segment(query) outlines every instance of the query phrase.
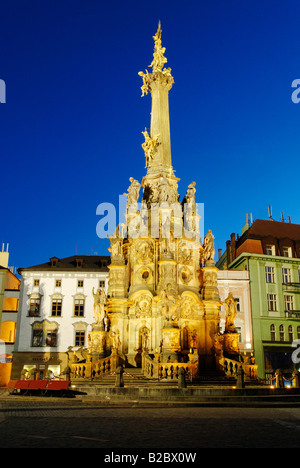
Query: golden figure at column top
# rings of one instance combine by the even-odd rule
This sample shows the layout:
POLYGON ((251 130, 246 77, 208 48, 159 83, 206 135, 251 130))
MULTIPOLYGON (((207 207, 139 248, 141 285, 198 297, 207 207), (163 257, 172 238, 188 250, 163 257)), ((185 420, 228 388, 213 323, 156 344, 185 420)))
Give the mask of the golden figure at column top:
POLYGON ((149 65, 153 70, 153 72, 162 71, 163 67, 167 62, 167 58, 164 55, 166 48, 161 46, 161 35, 162 33, 160 20, 159 22, 158 29, 156 33, 153 37, 155 43, 154 48, 153 60, 151 64, 149 65))
MULTIPOLYGON (((152 68, 152 73, 160 73, 166 77, 171 78, 171 85, 173 80, 171 73, 171 68, 163 68, 166 63, 167 63, 167 59, 164 55, 166 48, 162 47, 161 40, 161 33, 162 35, 161 24, 159 20, 158 28, 156 33, 153 37, 154 41, 154 50, 152 63, 148 66, 152 68)), ((142 72, 137 73, 143 78, 142 95, 147 94, 150 88, 149 88, 151 77, 147 69, 146 73, 142 72)))

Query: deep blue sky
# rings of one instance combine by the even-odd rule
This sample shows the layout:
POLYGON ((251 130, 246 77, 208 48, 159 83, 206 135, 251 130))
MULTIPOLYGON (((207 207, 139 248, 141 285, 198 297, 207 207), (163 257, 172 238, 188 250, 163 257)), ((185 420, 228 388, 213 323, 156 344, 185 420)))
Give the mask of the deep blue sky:
POLYGON ((95 252, 106 255, 108 244, 96 236, 96 206, 102 202, 118 203, 118 196, 127 191, 130 175, 141 181, 145 173, 142 130, 150 125, 151 95, 141 97, 139 72, 148 67, 152 60, 154 35, 159 19, 162 25, 162 40, 175 82, 170 94, 170 113, 172 160, 176 175, 180 177, 179 190, 182 199, 189 183, 195 179, 197 202, 205 204, 205 231, 212 228, 216 249, 223 248, 232 231, 240 234, 247 212, 252 212, 254 219, 268 217, 267 205, 273 206, 273 219, 280 220, 280 211, 300 225, 299 195, 300 105, 292 102, 292 81, 300 77, 300 1, 238 0, 159 1, 39 0, 0 0, 1 27, 0 76, 6 83, 6 104, 0 104, 1 204, 0 242, 10 243, 10 265, 24 267, 44 262, 54 255, 60 257, 95 252))

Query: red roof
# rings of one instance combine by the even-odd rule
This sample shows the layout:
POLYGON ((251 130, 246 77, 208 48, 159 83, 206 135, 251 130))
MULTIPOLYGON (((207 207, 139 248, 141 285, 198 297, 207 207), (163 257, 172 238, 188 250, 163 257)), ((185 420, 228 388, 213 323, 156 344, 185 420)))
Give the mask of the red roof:
POLYGON ((296 241, 300 241, 300 224, 295 224, 275 221, 269 220, 263 220, 257 219, 251 226, 243 235, 241 239, 250 238, 254 238, 273 237, 279 239, 288 239, 296 241))

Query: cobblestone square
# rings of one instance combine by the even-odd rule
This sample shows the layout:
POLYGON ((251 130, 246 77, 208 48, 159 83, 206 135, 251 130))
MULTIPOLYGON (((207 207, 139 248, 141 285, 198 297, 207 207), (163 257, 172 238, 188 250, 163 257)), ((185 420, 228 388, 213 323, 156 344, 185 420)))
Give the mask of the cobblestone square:
POLYGON ((0 402, 0 448, 102 448, 104 454, 119 449, 144 449, 149 450, 158 449, 162 450, 175 449, 180 451, 204 448, 298 448, 300 432, 300 408, 269 408, 181 407, 158 405, 152 407, 132 404, 108 405, 102 404, 65 401, 58 402, 47 400, 41 401, 26 401, 16 400, 0 402))

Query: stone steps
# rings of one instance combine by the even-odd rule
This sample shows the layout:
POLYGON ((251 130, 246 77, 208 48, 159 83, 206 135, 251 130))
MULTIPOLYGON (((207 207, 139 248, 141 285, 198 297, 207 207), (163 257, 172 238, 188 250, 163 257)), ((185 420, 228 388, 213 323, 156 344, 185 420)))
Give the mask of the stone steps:
MULTIPOLYGON (((157 386, 162 387, 177 387, 178 383, 177 380, 161 379, 150 379, 145 376, 141 368, 125 368, 123 375, 124 385, 127 387, 153 387, 157 386)), ((191 382, 187 381, 187 386, 192 387, 201 385, 206 387, 225 386, 234 386, 237 380, 233 379, 229 379, 215 372, 210 371, 202 374, 191 382)), ((102 375, 101 377, 89 381, 76 379, 73 383, 78 387, 81 386, 98 386, 115 387, 116 375, 115 371, 110 373, 102 375)))
MULTIPOLYGON (((135 387, 151 388, 160 387, 158 388, 178 387, 178 380, 160 379, 148 379, 143 373, 141 368, 125 368, 123 375, 124 385, 126 388, 135 387)), ((231 387, 235 385, 236 381, 235 379, 229 379, 213 372, 207 372, 191 382, 190 380, 186 382, 186 387, 214 387, 218 386, 227 387, 231 387)), ((89 381, 77 379, 71 383, 75 385, 77 389, 83 388, 102 387, 115 387, 116 377, 115 371, 89 381)))
POLYGON ((267 386, 255 387, 247 387, 244 389, 235 389, 229 386, 219 386, 211 387, 202 385, 188 386, 185 388, 179 388, 173 383, 166 385, 156 382, 152 385, 127 385, 125 380, 125 387, 118 387, 103 385, 83 385, 77 388, 78 392, 75 398, 83 401, 92 401, 100 403, 113 404, 131 404, 135 405, 139 404, 158 405, 160 404, 164 406, 172 405, 215 406, 241 406, 266 407, 274 405, 277 407, 300 407, 300 388, 286 389, 271 389, 267 386))
MULTIPOLYGON (((177 386, 177 381, 159 381, 159 383, 157 379, 150 379, 146 378, 140 369, 125 369, 123 376, 124 384, 126 387, 149 386, 157 386, 158 384, 164 386, 177 386)), ((96 378, 90 381, 81 380, 77 380, 73 382, 77 387, 82 386, 104 386, 115 387, 116 375, 113 371, 112 373, 103 375, 99 378, 96 378)))

